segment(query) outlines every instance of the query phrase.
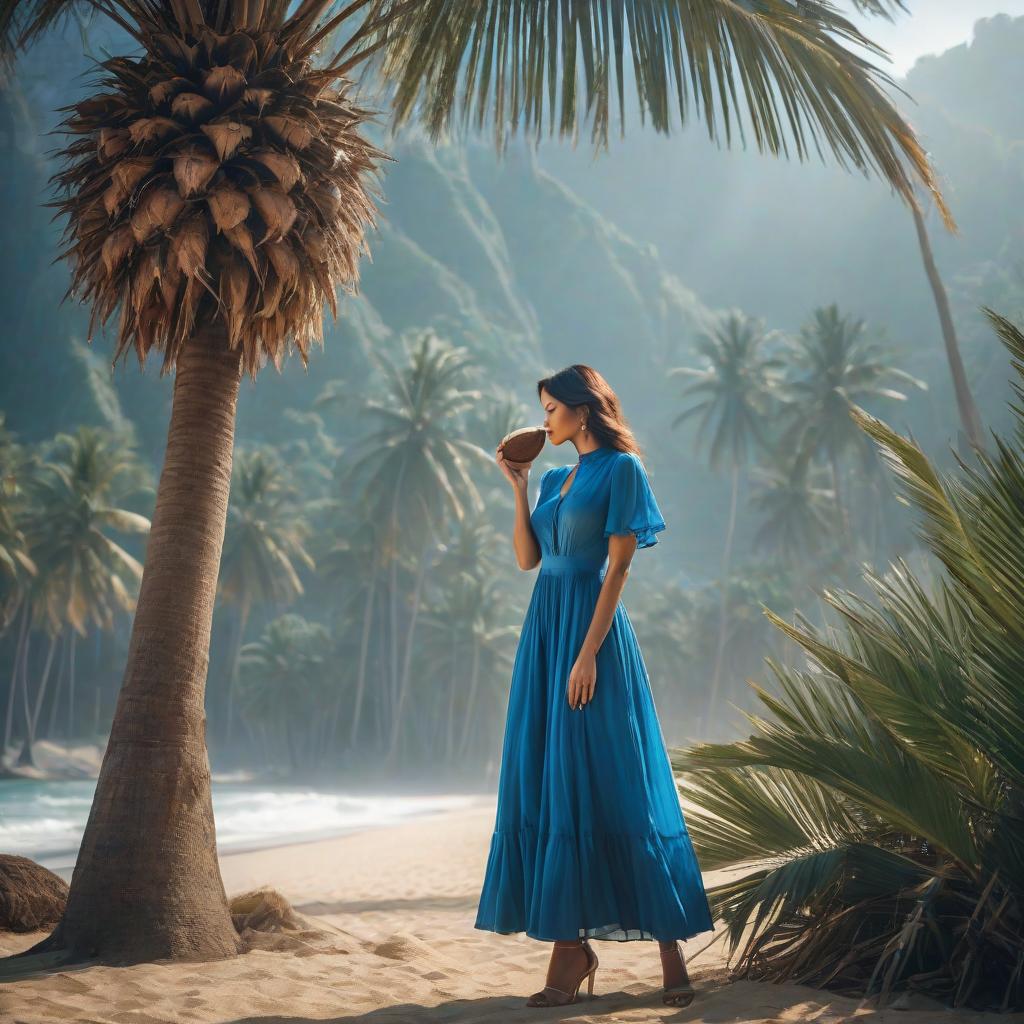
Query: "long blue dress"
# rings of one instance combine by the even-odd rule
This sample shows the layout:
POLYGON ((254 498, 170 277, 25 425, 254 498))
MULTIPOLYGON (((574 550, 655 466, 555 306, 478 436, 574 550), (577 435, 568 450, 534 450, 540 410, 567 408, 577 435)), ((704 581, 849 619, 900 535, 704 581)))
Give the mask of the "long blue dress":
POLYGON ((665 525, 641 461, 634 454, 603 446, 583 455, 566 496, 559 494, 574 466, 557 466, 544 472, 530 522, 543 554, 513 664, 499 781, 497 810, 475 927, 505 934, 524 931, 537 940, 573 940, 584 937, 609 940, 684 939, 713 928, 699 866, 687 832, 645 666, 630 619, 621 600, 597 656, 594 698, 577 711, 567 703, 568 677, 587 633, 607 568, 608 536, 634 532, 639 549, 653 546, 665 525))

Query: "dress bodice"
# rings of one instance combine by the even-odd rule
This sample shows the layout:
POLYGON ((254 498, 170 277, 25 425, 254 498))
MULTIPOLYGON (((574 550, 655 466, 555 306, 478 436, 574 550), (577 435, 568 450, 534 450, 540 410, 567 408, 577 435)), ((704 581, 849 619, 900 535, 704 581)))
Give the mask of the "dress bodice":
POLYGON ((657 544, 656 533, 666 528, 642 462, 635 454, 608 447, 601 447, 581 455, 573 480, 564 496, 561 492, 574 467, 569 465, 550 468, 542 475, 537 501, 531 515, 531 524, 541 548, 543 569, 575 569, 600 571, 607 561, 609 537, 613 534, 635 533, 639 549, 657 544))

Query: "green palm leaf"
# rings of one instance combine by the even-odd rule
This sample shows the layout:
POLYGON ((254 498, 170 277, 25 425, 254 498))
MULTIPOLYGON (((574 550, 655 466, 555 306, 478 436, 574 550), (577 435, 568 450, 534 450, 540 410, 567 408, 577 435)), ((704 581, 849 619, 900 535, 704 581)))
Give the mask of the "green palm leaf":
MULTIPOLYGON (((667 133, 675 115, 684 126, 693 115, 704 122, 710 139, 732 145, 735 132, 745 147, 744 115, 759 150, 804 159, 827 148, 840 164, 879 174, 910 203, 914 180, 921 180, 952 225, 923 150, 884 90, 895 85, 889 76, 846 48, 851 43, 877 55, 884 53, 828 2, 811 0, 795 5, 783 0, 685 2, 681 0, 481 0, 472 4, 446 0, 380 2, 377 17, 405 10, 379 31, 385 36, 383 75, 394 84, 396 123, 420 116, 435 137, 448 128, 457 109, 480 128, 490 119, 499 142, 519 124, 539 137, 547 119, 549 132, 576 136, 581 113, 591 120, 593 140, 606 144, 614 90, 623 127, 626 65, 635 80, 642 121, 649 116, 654 129, 667 133)), ((883 5, 874 1, 866 6, 879 11, 883 5)))

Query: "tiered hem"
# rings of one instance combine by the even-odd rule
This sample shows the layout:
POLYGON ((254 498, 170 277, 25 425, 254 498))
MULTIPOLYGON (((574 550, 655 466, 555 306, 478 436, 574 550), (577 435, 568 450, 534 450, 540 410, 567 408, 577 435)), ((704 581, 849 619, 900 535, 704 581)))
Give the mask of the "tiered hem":
POLYGON ((549 941, 588 938, 618 941, 686 939, 714 928, 690 836, 686 831, 667 836, 654 831, 646 835, 603 833, 541 833, 529 826, 518 829, 497 829, 493 834, 475 928, 506 934, 524 932, 532 938, 549 941))

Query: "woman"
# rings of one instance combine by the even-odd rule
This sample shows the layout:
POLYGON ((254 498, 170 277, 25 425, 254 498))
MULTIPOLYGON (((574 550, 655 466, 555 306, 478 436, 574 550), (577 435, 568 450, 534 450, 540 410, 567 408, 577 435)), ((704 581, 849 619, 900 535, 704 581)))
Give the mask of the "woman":
POLYGON ((587 365, 575 364, 537 383, 546 432, 555 446, 570 440, 578 454, 577 464, 551 468, 542 475, 537 506, 528 511, 528 472, 506 465, 499 445, 495 459, 515 490, 514 549, 521 570, 540 566, 514 660, 498 790, 497 813, 475 927, 505 934, 521 931, 554 944, 544 989, 529 998, 529 1007, 572 1003, 584 978, 592 995, 598 959, 587 940, 659 940, 667 1005, 688 1006, 694 995, 677 941, 713 928, 698 864, 685 826, 643 659, 629 618, 619 599, 635 548, 653 546, 665 525, 616 395, 601 375, 587 365))

